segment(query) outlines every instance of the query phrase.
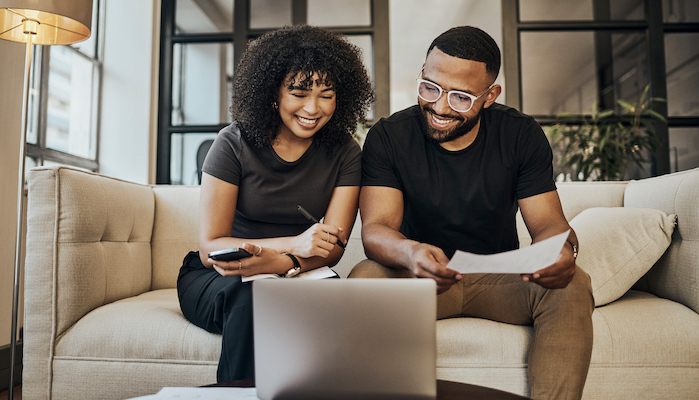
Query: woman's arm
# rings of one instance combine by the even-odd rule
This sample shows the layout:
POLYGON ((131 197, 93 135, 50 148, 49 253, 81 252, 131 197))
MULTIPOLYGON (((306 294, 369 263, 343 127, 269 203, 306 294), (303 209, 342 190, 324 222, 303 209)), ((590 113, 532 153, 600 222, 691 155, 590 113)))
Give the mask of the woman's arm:
POLYGON ((323 224, 315 224, 298 236, 248 240, 229 236, 233 225, 239 187, 204 173, 202 177, 200 200, 199 248, 201 261, 208 267, 215 266, 208 258, 207 254, 212 251, 235 247, 242 247, 257 255, 240 261, 216 262, 216 269, 223 275, 250 275, 262 273, 283 273, 293 267, 292 259, 280 253, 290 253, 298 256, 303 272, 324 265, 334 265, 342 255, 343 249, 334 244, 341 240, 344 244, 355 219, 359 192, 359 187, 338 187, 334 190, 323 224), (259 246, 266 248, 261 253, 259 246))

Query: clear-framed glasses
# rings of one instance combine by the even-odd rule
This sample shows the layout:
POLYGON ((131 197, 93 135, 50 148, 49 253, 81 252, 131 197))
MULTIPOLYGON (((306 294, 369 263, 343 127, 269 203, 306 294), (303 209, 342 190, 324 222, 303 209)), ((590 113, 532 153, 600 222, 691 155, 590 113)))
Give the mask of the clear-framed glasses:
MULTIPOLYGON (((449 106, 455 111, 463 113, 469 111, 472 107, 475 101, 489 92, 492 87, 491 85, 488 89, 481 94, 477 96, 461 91, 453 90, 446 92, 449 106)), ((440 99, 444 91, 439 85, 433 82, 418 78, 417 81, 417 94, 419 98, 427 102, 435 102, 440 99)))

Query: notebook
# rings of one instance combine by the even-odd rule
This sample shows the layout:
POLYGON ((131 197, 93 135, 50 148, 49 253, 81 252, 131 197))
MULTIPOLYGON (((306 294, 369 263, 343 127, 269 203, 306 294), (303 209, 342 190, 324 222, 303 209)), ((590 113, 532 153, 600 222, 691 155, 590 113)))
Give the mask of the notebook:
POLYGON ((436 399, 436 285, 432 279, 340 279, 310 280, 280 279, 276 280, 258 280, 253 283, 253 305, 255 368, 257 395, 261 400, 310 399, 436 399))

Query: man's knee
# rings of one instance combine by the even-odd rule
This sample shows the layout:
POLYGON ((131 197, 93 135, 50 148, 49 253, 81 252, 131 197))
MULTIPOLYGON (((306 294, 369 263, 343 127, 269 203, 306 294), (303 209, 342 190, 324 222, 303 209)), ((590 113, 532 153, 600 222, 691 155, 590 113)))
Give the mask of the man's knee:
POLYGON ((352 270, 347 278, 406 278, 411 277, 409 270, 389 268, 382 265, 372 260, 367 259, 357 264, 352 270))
POLYGON ((575 276, 567 288, 570 288, 568 295, 574 298, 571 300, 579 304, 585 304, 589 306, 591 312, 595 306, 590 276, 582 269, 580 267, 576 266, 575 276))

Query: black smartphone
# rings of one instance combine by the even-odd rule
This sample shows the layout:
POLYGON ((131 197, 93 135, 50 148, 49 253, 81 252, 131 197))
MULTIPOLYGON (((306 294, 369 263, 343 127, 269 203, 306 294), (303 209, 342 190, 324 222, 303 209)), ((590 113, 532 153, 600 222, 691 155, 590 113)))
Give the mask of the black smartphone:
POLYGON ((208 254, 209 258, 219 261, 232 261, 252 256, 250 252, 240 248, 229 248, 231 249, 226 249, 212 252, 208 254))

